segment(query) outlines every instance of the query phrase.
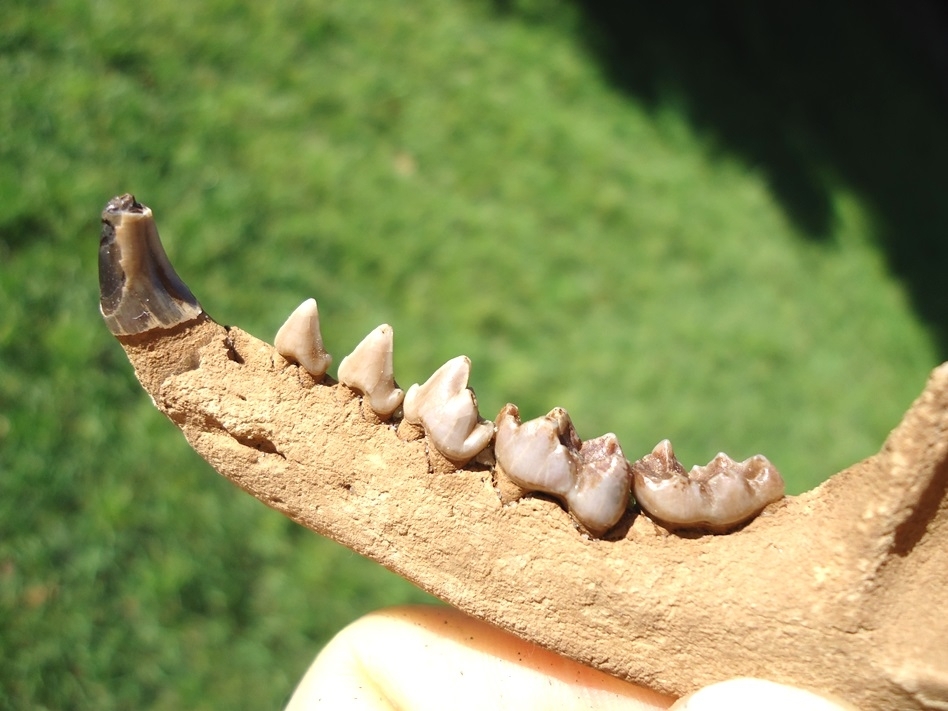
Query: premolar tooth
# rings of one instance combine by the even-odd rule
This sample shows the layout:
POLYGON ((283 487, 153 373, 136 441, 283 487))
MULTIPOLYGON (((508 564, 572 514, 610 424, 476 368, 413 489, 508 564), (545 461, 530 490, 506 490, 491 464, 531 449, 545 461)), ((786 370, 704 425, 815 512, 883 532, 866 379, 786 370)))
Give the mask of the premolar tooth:
POLYGON ((568 414, 561 408, 555 408, 546 415, 521 424, 518 408, 512 404, 506 404, 497 417, 496 428, 495 455, 504 472, 516 483, 525 489, 544 492, 563 498, 574 488, 581 463, 579 454, 580 444, 568 414))
POLYGON ((521 423, 518 408, 508 403, 498 415, 495 454, 500 467, 515 483, 527 490, 545 492, 560 498, 577 521, 594 535, 600 535, 617 523, 628 506, 631 486, 631 471, 614 434, 607 434, 582 444, 566 411, 556 407, 545 416, 521 423))
POLYGON ((279 330, 274 341, 275 348, 281 356, 299 364, 311 375, 318 380, 324 376, 332 361, 331 355, 326 352, 321 336, 318 309, 316 300, 311 298, 303 302, 290 316, 279 330))
POLYGON ((423 385, 413 384, 405 395, 403 406, 404 417, 409 423, 422 425, 436 449, 455 463, 464 464, 488 446, 494 432, 494 423, 480 418, 474 393, 467 387, 471 364, 467 356, 459 356, 445 363, 423 385))
POLYGON ((368 334, 352 352, 341 361, 338 371, 338 378, 341 383, 363 393, 371 409, 382 419, 388 419, 403 402, 404 392, 396 386, 393 375, 393 329, 387 324, 383 324, 368 334))
POLYGON ((721 452, 705 467, 696 466, 687 474, 675 456, 670 441, 664 440, 654 448, 653 452, 632 464, 634 496, 644 510, 655 518, 674 527, 705 527, 714 530, 722 530, 744 522, 757 514, 767 505, 782 498, 784 494, 784 481, 776 469, 763 455, 757 455, 739 463, 721 452))

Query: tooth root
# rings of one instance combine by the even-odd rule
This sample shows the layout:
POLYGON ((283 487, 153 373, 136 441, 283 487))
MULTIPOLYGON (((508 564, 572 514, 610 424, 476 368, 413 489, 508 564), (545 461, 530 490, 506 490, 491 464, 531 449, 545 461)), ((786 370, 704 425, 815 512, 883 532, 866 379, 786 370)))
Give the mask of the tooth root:
POLYGON ((276 334, 274 344, 278 353, 285 358, 298 364, 317 380, 322 379, 332 361, 332 357, 325 350, 321 336, 318 309, 315 299, 310 298, 303 302, 290 316, 276 334))
POLYGON ((100 309, 110 331, 116 336, 140 334, 150 330, 170 328, 197 318, 204 312, 195 297, 174 270, 162 246, 151 210, 137 202, 132 194, 125 194, 109 201, 102 213, 102 228, 99 251, 100 309))
POLYGON ((568 415, 562 408, 556 408, 544 416, 521 424, 518 408, 508 403, 498 415, 495 454, 499 465, 512 481, 527 490, 547 493, 563 500, 572 516, 593 535, 601 535, 618 522, 628 506, 631 486, 631 470, 614 434, 607 434, 582 444, 568 415))
POLYGON ((393 329, 387 324, 383 324, 368 334, 352 352, 341 361, 338 371, 338 378, 341 383, 363 393, 370 408, 382 419, 388 419, 403 402, 404 392, 396 386, 393 375, 393 329))
POLYGON ((769 504, 781 499, 784 494, 784 482, 776 468, 763 455, 756 455, 742 462, 737 462, 721 452, 705 466, 696 466, 687 474, 675 456, 670 443, 665 439, 655 447, 652 453, 632 464, 634 496, 642 508, 652 517, 673 528, 698 527, 714 530, 725 530, 749 520, 769 504))
POLYGON ((471 364, 467 356, 459 356, 442 365, 423 385, 413 384, 406 393, 403 404, 403 415, 408 422, 422 426, 435 448, 453 462, 463 465, 488 446, 494 432, 494 424, 479 417, 475 395, 467 386, 471 364))

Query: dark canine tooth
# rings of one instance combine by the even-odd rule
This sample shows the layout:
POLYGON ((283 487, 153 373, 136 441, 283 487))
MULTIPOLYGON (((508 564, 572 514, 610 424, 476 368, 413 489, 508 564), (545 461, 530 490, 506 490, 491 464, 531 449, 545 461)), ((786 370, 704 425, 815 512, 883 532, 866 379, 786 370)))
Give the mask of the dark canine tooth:
POLYGON ((99 253, 100 310, 110 331, 117 336, 135 335, 156 329, 168 329, 197 318, 203 311, 197 300, 172 267, 161 244, 151 210, 137 202, 132 194, 125 194, 109 201, 102 213, 102 228, 99 253))

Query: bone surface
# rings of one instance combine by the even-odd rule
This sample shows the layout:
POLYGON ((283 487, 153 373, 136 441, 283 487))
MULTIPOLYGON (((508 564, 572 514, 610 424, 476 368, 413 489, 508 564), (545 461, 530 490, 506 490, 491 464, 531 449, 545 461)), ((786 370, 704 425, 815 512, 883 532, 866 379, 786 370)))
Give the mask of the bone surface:
POLYGON ((100 310, 111 332, 115 335, 134 335, 158 328, 171 328, 195 318, 203 312, 201 306, 170 264, 160 240, 151 210, 137 202, 132 194, 124 194, 109 201, 102 213, 102 228, 99 253, 100 310))
POLYGON ((342 359, 338 371, 338 378, 341 383, 364 394, 371 409, 382 419, 388 419, 402 403, 405 393, 395 385, 393 362, 393 329, 387 324, 382 324, 364 338, 351 354, 342 359))
POLYGON ((479 417, 476 399, 472 390, 467 387, 469 379, 471 364, 467 356, 459 356, 443 364, 423 385, 413 384, 405 395, 403 410, 405 418, 410 423, 422 425, 435 448, 450 460, 463 465, 486 448, 494 434, 494 424, 479 417))
POLYGON ((311 297, 297 307, 276 334, 274 345, 278 353, 285 358, 298 364, 317 380, 323 378, 333 359, 325 349, 322 340, 317 302, 311 297))
POLYGON ((671 527, 702 527, 719 530, 738 525, 752 518, 766 506, 781 499, 784 494, 784 482, 778 471, 764 456, 757 455, 739 463, 721 452, 705 467, 696 466, 687 474, 675 455, 670 442, 664 439, 647 455, 632 465, 635 498, 643 509, 653 517, 671 527))
POLYGON ((948 583, 948 363, 933 371, 926 387, 877 454, 836 475, 812 491, 782 500, 739 530, 726 535, 672 535, 641 515, 608 540, 580 537, 565 511, 530 498, 504 507, 481 467, 463 467, 447 475, 433 470, 423 440, 402 441, 391 427, 365 420, 353 392, 339 385, 307 386, 291 370, 274 363, 272 347, 237 328, 227 329, 201 314, 173 329, 158 328, 118 339, 154 404, 180 428, 189 443, 226 478, 280 512, 380 563, 464 611, 582 663, 666 693, 679 695, 734 676, 758 677, 835 694, 865 711, 948 709, 948 623, 941 596, 948 583))

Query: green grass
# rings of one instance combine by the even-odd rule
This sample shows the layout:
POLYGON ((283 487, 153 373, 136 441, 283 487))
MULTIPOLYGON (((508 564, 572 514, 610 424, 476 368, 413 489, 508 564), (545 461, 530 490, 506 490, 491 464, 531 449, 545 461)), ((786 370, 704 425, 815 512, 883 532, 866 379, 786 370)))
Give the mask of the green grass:
MULTIPOLYGON (((98 212, 111 196, 129 190, 154 209, 170 258, 212 316, 269 340, 292 309, 309 295, 318 298, 326 343, 338 360, 373 327, 386 321, 396 328, 396 372, 403 385, 423 379, 452 355, 469 354, 482 411, 489 418, 509 399, 531 417, 564 405, 585 438, 614 430, 632 458, 669 436, 687 466, 724 450, 739 458, 765 452, 798 493, 877 449, 939 359, 945 338, 942 304, 924 279, 945 264, 930 237, 948 224, 948 209, 932 204, 931 166, 948 153, 940 99, 914 57, 872 13, 840 25, 841 54, 875 61, 811 71, 792 95, 819 107, 831 81, 842 95, 906 109, 870 115, 827 112, 801 124, 820 140, 800 140, 790 169, 767 148, 768 124, 737 131, 714 101, 734 102, 728 72, 709 73, 699 83, 682 68, 646 90, 628 78, 649 65, 634 54, 615 56, 580 6, 544 1, 490 4, 471 1, 230 3, 157 0, 140 9, 123 2, 6 2, 0 16, 0 410, 0 708, 274 708, 284 700, 320 645, 348 621, 378 606, 427 598, 393 575, 281 518, 215 475, 151 405, 97 313, 98 212), (802 174, 810 181, 794 191, 779 179, 802 174)), ((731 45, 704 37, 708 67, 720 67, 731 45)))

